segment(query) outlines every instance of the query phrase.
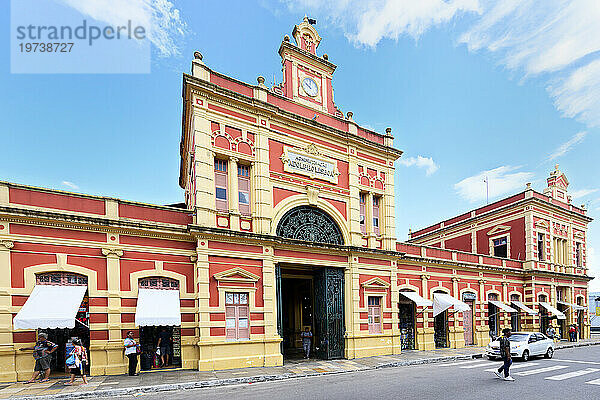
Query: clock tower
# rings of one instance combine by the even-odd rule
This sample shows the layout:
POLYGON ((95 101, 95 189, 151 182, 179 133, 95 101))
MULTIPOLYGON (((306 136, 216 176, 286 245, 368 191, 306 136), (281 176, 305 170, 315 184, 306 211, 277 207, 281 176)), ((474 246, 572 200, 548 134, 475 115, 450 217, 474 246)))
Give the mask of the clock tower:
POLYGON ((296 44, 290 43, 290 38, 286 35, 279 49, 279 53, 282 58, 283 72, 283 86, 282 90, 284 96, 306 106, 325 113, 342 116, 335 106, 333 99, 332 76, 337 66, 328 61, 328 57, 325 53, 320 57, 316 54, 321 38, 314 27, 310 22, 309 18, 305 16, 302 22, 294 27, 292 34, 296 44))

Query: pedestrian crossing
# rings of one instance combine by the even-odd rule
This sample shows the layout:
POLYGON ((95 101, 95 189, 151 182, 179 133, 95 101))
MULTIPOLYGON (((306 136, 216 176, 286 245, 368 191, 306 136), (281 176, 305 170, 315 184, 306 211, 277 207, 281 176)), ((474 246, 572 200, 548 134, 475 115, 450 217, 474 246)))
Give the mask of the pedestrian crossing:
MULTIPOLYGON (((598 362, 573 360, 541 360, 538 362, 521 362, 513 364, 510 368, 511 375, 521 377, 538 376, 543 377, 544 380, 561 382, 576 378, 582 377, 586 379, 594 378, 583 383, 587 384, 600 386, 600 367, 597 367, 598 362)), ((503 362, 480 359, 476 360, 458 361, 439 365, 442 367, 453 367, 466 370, 476 370, 480 368, 487 372, 496 372, 503 362)))

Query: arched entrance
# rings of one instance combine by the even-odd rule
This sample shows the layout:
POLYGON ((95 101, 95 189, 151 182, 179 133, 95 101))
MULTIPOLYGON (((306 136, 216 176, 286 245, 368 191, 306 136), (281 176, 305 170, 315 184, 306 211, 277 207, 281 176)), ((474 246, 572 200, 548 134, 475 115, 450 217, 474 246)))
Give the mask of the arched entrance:
MULTIPOLYGON (((24 323, 29 324, 31 328, 36 328, 37 334, 43 332, 48 335, 48 340, 58 346, 57 350, 51 354, 50 364, 53 375, 61 375, 68 372, 68 368, 65 364, 65 360, 73 348, 72 339, 79 338, 89 353, 90 343, 89 317, 88 279, 86 276, 68 272, 56 272, 36 273, 35 286, 25 305, 15 319, 15 328, 24 323), (46 307, 52 308, 52 313, 47 312, 46 307)), ((92 360, 90 356, 85 367, 88 374, 92 360)))
MULTIPOLYGON (((288 263, 276 267, 277 298, 278 310, 278 332, 282 339, 281 351, 285 359, 304 357, 301 334, 308 328, 312 333, 310 357, 329 359, 343 358, 345 326, 344 315, 344 270, 340 268, 311 265, 304 262, 300 265, 288 263)), ((276 235, 285 238, 300 240, 308 242, 344 245, 344 237, 338 225, 331 216, 317 207, 302 205, 287 211, 277 224, 276 235)))
POLYGON ((276 231, 276 235, 281 237, 319 243, 325 243, 343 245, 344 241, 340 228, 330 215, 316 207, 305 205, 296 207, 286 212, 279 222, 276 231))
POLYGON ((156 276, 139 279, 138 284, 138 299, 136 309, 136 324, 139 328, 139 337, 142 352, 140 356, 140 370, 150 370, 155 368, 176 367, 181 367, 181 324, 179 290, 179 281, 165 277, 156 276))

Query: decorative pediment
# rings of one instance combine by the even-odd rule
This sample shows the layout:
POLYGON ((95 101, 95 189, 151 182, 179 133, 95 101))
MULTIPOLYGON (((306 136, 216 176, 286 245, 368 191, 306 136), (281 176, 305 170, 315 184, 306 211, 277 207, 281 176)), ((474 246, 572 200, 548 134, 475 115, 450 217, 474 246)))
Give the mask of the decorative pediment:
POLYGON ((536 229, 537 228, 544 229, 544 230, 548 229, 549 225, 546 221, 542 220, 540 220, 534 223, 536 229))
POLYGON ((254 283, 258 281, 260 277, 240 267, 234 267, 234 268, 214 274, 214 278, 219 282, 254 283))
POLYGON ((575 238, 580 239, 585 239, 585 235, 584 233, 580 231, 574 230, 573 235, 575 238))
POLYGON ((378 277, 375 277, 362 283, 361 286, 366 289, 387 289, 390 285, 391 284, 378 277))
POLYGON ((509 226, 502 225, 498 225, 491 230, 487 232, 487 235, 490 236, 507 232, 511 230, 511 227, 509 226))

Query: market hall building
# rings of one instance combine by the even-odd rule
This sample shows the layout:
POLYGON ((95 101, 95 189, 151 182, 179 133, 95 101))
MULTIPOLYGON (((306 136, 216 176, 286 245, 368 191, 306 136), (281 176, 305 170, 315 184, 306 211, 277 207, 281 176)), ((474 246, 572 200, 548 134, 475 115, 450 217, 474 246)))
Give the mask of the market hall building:
POLYGON ((166 328, 172 337, 171 355, 175 367, 204 370, 279 365, 301 353, 300 332, 307 326, 313 331, 313 354, 321 359, 352 358, 399 353, 404 350, 488 344, 490 335, 509 325, 515 330, 543 330, 548 321, 579 325, 581 337, 589 337, 587 306, 586 225, 591 221, 583 207, 574 207, 568 197, 566 176, 556 169, 542 194, 528 186, 523 192, 411 234, 410 243, 396 241, 394 162, 403 154, 394 147, 391 129, 378 133, 357 125, 349 112, 344 116, 334 103, 332 79, 336 66, 317 50, 321 38, 306 18, 280 45, 284 83, 268 89, 260 76, 254 86, 212 71, 196 53, 191 74, 184 74, 180 185, 185 191, 185 205, 159 206, 0 182, 0 382, 29 379, 33 365, 31 354, 17 350, 31 345, 43 330, 61 347, 53 358, 53 369, 61 371, 71 337, 80 336, 90 351, 91 375, 126 373, 122 339, 130 329, 142 343, 142 370, 152 369, 158 333, 166 328))

